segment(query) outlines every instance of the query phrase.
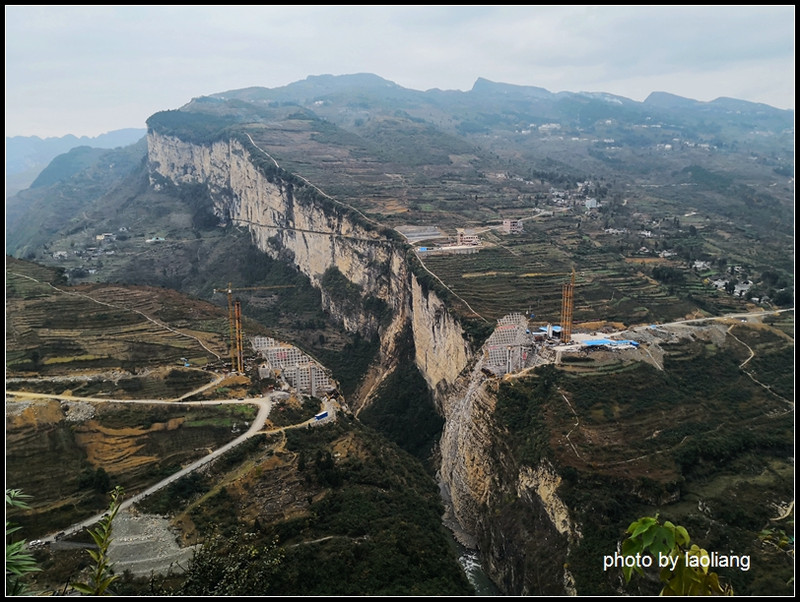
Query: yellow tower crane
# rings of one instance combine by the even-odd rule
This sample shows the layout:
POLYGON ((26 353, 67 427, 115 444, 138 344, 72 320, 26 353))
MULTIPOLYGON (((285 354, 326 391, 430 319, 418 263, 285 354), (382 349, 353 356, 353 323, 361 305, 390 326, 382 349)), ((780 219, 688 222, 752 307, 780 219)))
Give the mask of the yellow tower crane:
POLYGON ((233 291, 246 291, 291 288, 296 285, 285 285, 242 287, 233 288, 230 282, 227 288, 214 288, 213 293, 227 293, 230 342, 231 372, 244 373, 243 350, 243 333, 241 315, 241 305, 239 300, 233 301, 233 291))
POLYGON ((574 291, 576 271, 573 267, 571 272, 547 273, 532 273, 524 274, 524 277, 542 277, 571 276, 570 281, 562 284, 562 301, 560 318, 561 330, 561 340, 566 343, 570 342, 573 316, 574 296, 574 291))
POLYGON ((569 343, 571 339, 571 335, 573 312, 574 289, 575 283, 575 271, 573 267, 570 282, 562 284, 562 298, 561 321, 561 339, 563 343, 569 343))

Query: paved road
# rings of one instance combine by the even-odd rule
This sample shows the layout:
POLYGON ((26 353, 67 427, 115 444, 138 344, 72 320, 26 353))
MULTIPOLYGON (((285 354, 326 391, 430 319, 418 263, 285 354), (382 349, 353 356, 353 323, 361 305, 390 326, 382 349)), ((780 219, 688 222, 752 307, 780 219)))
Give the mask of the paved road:
MULTIPOLYGON (((258 433, 263 429, 272 407, 272 397, 282 393, 274 392, 265 398, 245 398, 241 400, 214 400, 187 402, 181 402, 185 405, 255 404, 259 406, 258 414, 248 430, 235 439, 142 492, 124 500, 120 507, 121 511, 129 507, 211 461, 258 433)), ((174 401, 154 400, 120 400, 88 398, 81 398, 62 395, 54 395, 31 393, 19 391, 7 391, 6 394, 23 397, 46 398, 64 400, 81 400, 95 402, 139 403, 148 404, 174 404, 174 401)), ((44 543, 50 543, 73 535, 97 523, 106 512, 103 512, 71 526, 56 534, 52 534, 42 538, 39 542, 44 543)))

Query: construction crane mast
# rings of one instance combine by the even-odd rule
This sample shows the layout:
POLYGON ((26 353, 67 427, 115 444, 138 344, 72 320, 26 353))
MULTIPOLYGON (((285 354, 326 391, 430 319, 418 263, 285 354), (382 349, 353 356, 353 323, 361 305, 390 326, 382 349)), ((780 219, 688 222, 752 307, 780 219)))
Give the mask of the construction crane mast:
POLYGON ((562 301, 560 318, 561 330, 561 340, 567 343, 571 341, 571 334, 573 317, 574 295, 574 291, 576 271, 573 267, 571 272, 547 273, 533 273, 524 275, 527 277, 542 277, 565 276, 570 276, 570 280, 562 285, 562 301))
POLYGON ((237 300, 235 303, 234 313, 235 323, 236 358, 237 366, 237 370, 240 374, 244 372, 243 347, 243 333, 241 315, 241 303, 237 300))
POLYGON ((570 282, 562 284, 562 298, 561 321, 561 340, 565 343, 569 343, 571 339, 571 335, 573 311, 575 276, 575 271, 573 267, 570 282))
POLYGON ((239 300, 233 301, 233 291, 244 291, 291 288, 296 285, 284 285, 245 287, 233 288, 230 282, 227 288, 215 288, 213 293, 227 293, 231 368, 231 372, 244 373, 244 353, 241 305, 239 300))

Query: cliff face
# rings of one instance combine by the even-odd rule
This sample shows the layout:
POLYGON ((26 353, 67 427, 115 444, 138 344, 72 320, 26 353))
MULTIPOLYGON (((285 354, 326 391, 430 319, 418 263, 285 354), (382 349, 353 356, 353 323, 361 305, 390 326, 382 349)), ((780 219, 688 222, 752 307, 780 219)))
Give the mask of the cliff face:
POLYGON ((298 200, 295 187, 277 178, 267 178, 251 159, 250 151, 236 140, 199 145, 149 131, 148 136, 148 158, 152 184, 158 186, 161 177, 175 184, 205 183, 213 200, 215 212, 220 218, 248 228, 257 247, 272 257, 292 263, 322 291, 323 304, 349 331, 381 336, 381 359, 392 357, 395 336, 407 321, 411 321, 415 339, 417 364, 432 389, 444 391, 453 383, 468 361, 471 352, 461 327, 434 292, 424 290, 411 271, 405 257, 407 249, 399 243, 386 240, 377 229, 355 219, 343 208, 332 202, 324 204, 298 200), (388 307, 391 318, 382 324, 375 313, 364 310, 364 303, 355 303, 322 286, 326 273, 335 268, 360 293, 362 300, 377 299, 388 307))
POLYGON ((485 379, 479 357, 469 374, 464 374, 445 398, 442 408, 446 421, 440 444, 441 449, 440 486, 449 507, 451 526, 464 545, 478 547, 481 551, 485 570, 504 593, 516 595, 575 594, 574 582, 565 562, 570 546, 581 538, 581 534, 571 520, 568 509, 556 493, 561 479, 549 464, 544 462, 534 469, 520 464, 507 444, 503 429, 494 421, 497 379, 485 379))
POLYGON ((350 331, 380 336, 380 354, 368 386, 361 391, 361 400, 351 400, 355 407, 369 401, 369 393, 392 368, 397 336, 410 323, 415 345, 415 362, 432 391, 445 424, 440 446, 441 464, 439 473, 443 496, 451 501, 452 525, 467 545, 479 544, 489 573, 506 593, 570 593, 568 575, 553 581, 553 575, 563 575, 564 554, 575 531, 564 508, 555 495, 556 475, 546 467, 519 472, 493 421, 494 399, 491 382, 483 379, 479 357, 472 353, 461 325, 434 291, 427 289, 415 276, 406 257, 407 247, 390 239, 335 201, 315 202, 299 194, 295 186, 279 177, 267 177, 252 160, 252 149, 235 140, 198 145, 152 131, 148 133, 150 180, 156 187, 165 180, 175 184, 206 183, 218 217, 248 228, 257 247, 269 255, 292 263, 321 289, 324 307, 350 331), (333 271, 352 293, 344 297, 325 284, 333 271), (382 317, 364 307, 377 304, 388 309, 382 317), (364 303, 353 302, 353 290, 359 292, 364 303))

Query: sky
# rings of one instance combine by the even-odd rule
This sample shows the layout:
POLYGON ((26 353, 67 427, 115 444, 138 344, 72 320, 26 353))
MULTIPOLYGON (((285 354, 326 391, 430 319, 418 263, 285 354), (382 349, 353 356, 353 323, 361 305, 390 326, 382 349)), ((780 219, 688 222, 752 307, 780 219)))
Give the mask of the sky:
POLYGON ((730 97, 794 110, 794 6, 364 6, 6 6, 6 136, 94 136, 117 129, 146 127, 145 120, 156 111, 179 108, 195 97, 247 87, 281 87, 313 75, 373 73, 406 88, 425 90, 433 88, 468 91, 479 77, 496 82, 542 87, 552 92, 606 92, 642 102, 652 91, 663 91, 701 101, 730 97))

